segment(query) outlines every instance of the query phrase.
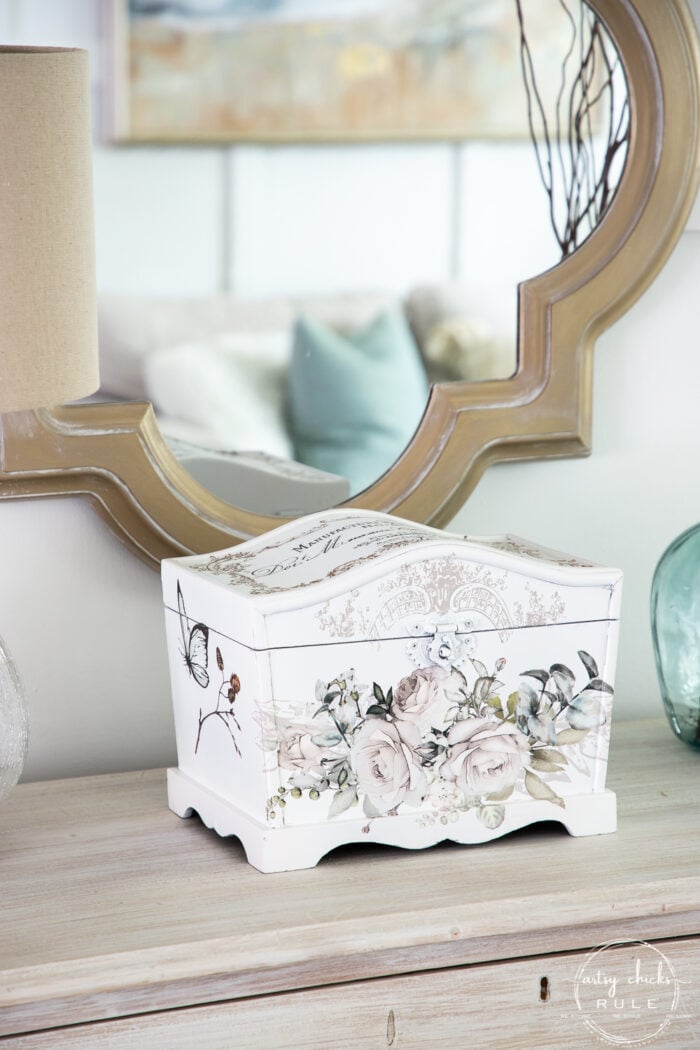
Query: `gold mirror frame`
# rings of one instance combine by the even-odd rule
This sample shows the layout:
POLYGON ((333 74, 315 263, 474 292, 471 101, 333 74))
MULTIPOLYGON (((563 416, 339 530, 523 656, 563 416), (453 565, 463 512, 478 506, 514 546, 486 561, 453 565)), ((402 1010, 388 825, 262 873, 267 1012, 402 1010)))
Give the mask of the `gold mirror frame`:
MULTIPOLYGON (((698 58, 695 25, 684 0, 587 0, 606 25, 624 64, 631 107, 631 135, 625 171, 609 211, 587 242, 555 268, 520 285, 518 368, 513 378, 472 384, 460 382, 434 385, 421 425, 403 455, 381 479, 345 505, 380 510, 439 526, 455 515, 487 466, 500 460, 587 455, 590 451, 593 347, 599 334, 629 308, 655 278, 679 237, 694 199, 698 175, 698 58)), ((155 568, 163 557, 220 549, 280 525, 284 519, 250 513, 223 503, 195 482, 169 451, 148 403, 80 405, 3 416, 0 499, 76 495, 86 495, 123 541, 155 568)))

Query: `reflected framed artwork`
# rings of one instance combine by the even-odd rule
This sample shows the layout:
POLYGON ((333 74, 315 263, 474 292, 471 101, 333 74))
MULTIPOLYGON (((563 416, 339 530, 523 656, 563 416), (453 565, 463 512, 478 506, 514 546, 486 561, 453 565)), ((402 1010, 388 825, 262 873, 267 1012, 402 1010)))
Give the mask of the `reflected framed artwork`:
MULTIPOLYGON (((114 72, 112 98, 112 132, 117 140, 153 142, 298 141, 355 141, 526 137, 529 133, 527 106, 523 90, 517 10, 514 0, 441 0, 291 0, 222 0, 204 5, 196 0, 113 0, 114 72)), ((543 3, 528 6, 527 33, 539 68, 549 70, 550 83, 540 87, 556 95, 561 77, 561 54, 566 54, 575 24, 566 6, 543 3)))

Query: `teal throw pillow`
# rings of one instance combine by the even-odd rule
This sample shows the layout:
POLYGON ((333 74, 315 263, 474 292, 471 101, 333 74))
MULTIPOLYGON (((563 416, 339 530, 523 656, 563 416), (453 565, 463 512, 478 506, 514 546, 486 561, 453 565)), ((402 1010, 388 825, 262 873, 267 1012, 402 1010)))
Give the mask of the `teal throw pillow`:
POLYGON ((405 448, 417 428, 427 403, 428 383, 418 349, 402 311, 397 309, 382 314, 368 328, 350 336, 341 335, 306 317, 299 318, 295 326, 289 388, 289 425, 296 459, 309 465, 348 478, 352 495, 369 486, 391 466, 405 448))

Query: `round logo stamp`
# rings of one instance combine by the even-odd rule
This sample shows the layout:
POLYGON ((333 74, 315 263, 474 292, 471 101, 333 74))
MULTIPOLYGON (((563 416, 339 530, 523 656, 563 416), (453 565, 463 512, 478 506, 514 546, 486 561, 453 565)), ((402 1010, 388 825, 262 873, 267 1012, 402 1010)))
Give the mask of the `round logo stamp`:
POLYGON ((652 1043, 676 1017, 680 991, 680 983, 668 958, 655 946, 644 941, 622 940, 605 944, 590 953, 574 977, 574 994, 580 1016, 589 1029, 602 1040, 612 1045, 631 1046, 652 1043))

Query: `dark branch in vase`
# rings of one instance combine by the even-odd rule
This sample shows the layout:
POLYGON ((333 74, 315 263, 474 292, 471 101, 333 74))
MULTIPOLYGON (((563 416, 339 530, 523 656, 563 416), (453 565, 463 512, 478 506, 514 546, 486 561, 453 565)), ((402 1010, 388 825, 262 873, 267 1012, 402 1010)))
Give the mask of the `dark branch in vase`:
POLYGON ((541 182, 547 195, 550 223, 563 258, 569 255, 590 235, 601 220, 614 196, 630 138, 630 111, 619 57, 601 19, 581 0, 558 0, 570 32, 570 39, 562 59, 560 80, 553 104, 548 107, 537 77, 536 63, 527 35, 522 0, 514 0, 519 30, 520 63, 526 98, 528 126, 541 182), (572 5, 578 8, 578 18, 573 14, 572 5))

